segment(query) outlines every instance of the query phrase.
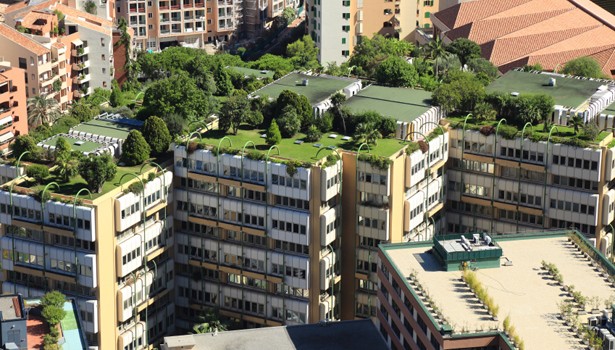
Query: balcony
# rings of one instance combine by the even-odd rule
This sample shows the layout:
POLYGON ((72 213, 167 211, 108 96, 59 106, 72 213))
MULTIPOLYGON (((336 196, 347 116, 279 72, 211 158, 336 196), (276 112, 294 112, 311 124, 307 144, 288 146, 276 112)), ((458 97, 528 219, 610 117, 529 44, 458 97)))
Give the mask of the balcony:
POLYGON ((84 61, 86 62, 77 63, 73 63, 72 68, 72 70, 77 71, 81 71, 90 66, 89 61, 84 61))
POLYGON ((71 55, 74 57, 80 57, 89 54, 89 47, 79 47, 75 49, 74 48, 71 52, 71 55))
POLYGON ((91 80, 91 78, 90 74, 82 74, 78 76, 75 76, 72 81, 74 85, 75 84, 83 84, 91 80))

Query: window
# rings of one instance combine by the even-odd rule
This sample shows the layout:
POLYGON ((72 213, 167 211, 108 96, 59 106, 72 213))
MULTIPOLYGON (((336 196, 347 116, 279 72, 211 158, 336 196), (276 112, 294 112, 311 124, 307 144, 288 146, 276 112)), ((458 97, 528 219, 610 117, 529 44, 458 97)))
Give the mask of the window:
POLYGON ((430 18, 431 14, 430 12, 425 12, 425 18, 430 18))

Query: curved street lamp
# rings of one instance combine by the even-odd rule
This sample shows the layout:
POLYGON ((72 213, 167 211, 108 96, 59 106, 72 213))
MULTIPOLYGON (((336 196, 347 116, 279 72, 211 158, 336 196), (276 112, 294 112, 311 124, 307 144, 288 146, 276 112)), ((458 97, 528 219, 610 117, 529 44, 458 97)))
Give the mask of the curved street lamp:
MULTIPOLYGON (((545 163, 544 167, 545 175, 543 193, 543 215, 546 215, 547 209, 547 202, 548 202, 546 197, 547 193, 547 183, 548 173, 547 175, 549 160, 549 146, 553 130, 555 130, 559 133, 557 126, 553 125, 550 129, 547 140, 546 144, 545 163)), ((546 218, 543 218, 543 227, 546 228, 547 222, 546 218)), ((521 153, 521 157, 523 156, 521 153)))
POLYGON ((425 141, 427 145, 426 159, 427 166, 425 179, 427 183, 425 187, 426 188, 424 220, 425 224, 425 237, 428 237, 428 231, 427 233, 428 228, 429 208, 429 188, 431 177, 431 171, 430 150, 430 146, 429 141, 426 141, 427 137, 423 133, 416 131, 410 131, 406 136, 407 139, 410 134, 417 134, 423 137, 425 141))
MULTIPOLYGON (((9 202, 10 210, 11 224, 12 226, 12 221, 14 214, 13 194, 13 190, 14 186, 18 179, 23 178, 26 174, 25 170, 21 175, 19 172, 19 165, 23 156, 32 153, 29 151, 23 151, 18 158, 16 164, 17 177, 11 182, 9 189, 9 198, 10 204, 9 202)), ((15 230, 11 230, 12 234, 11 239, 12 237, 12 260, 15 264, 15 230)), ((41 221, 42 217, 43 213, 41 213, 41 221)))
POLYGON ((492 183, 491 204, 492 212, 491 229, 491 233, 495 232, 495 219, 496 211, 492 208, 494 208, 495 193, 496 181, 495 167, 497 151, 497 145, 498 139, 499 129, 502 123, 503 122, 507 124, 507 120, 503 118, 499 120, 499 121, 496 127, 496 130, 494 143, 493 158, 492 162, 494 167, 492 177, 492 183))
POLYGON ((78 279, 78 273, 79 263, 77 253, 76 241, 77 239, 77 217, 76 212, 77 202, 82 192, 87 192, 88 196, 89 194, 90 199, 92 198, 92 194, 89 189, 85 188, 83 188, 79 190, 75 196, 73 203, 73 222, 74 244, 74 253, 76 270, 75 277, 75 281, 79 280, 78 279))

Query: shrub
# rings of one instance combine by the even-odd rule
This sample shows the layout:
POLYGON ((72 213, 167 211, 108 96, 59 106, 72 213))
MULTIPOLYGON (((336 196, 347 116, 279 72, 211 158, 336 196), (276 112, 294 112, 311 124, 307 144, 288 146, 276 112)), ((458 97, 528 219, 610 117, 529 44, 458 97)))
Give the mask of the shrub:
POLYGON ((276 119, 282 137, 289 138, 293 137, 301 128, 301 120, 299 116, 295 110, 292 106, 286 106, 282 111, 281 115, 278 115, 276 119))
POLYGON ((257 128, 263 123, 264 119, 262 112, 258 111, 251 111, 247 113, 246 117, 245 122, 253 128, 257 128))
POLYGON ((65 316, 66 315, 66 311, 59 307, 51 305, 43 307, 42 315, 45 319, 50 325, 50 326, 54 326, 58 324, 65 316))
POLYGON ((397 123, 395 119, 386 117, 383 117, 381 121, 379 126, 379 130, 382 136, 386 138, 390 136, 395 134, 397 126, 397 123))
POLYGON ((310 142, 315 142, 319 140, 321 138, 322 134, 318 127, 316 125, 313 125, 309 126, 306 132, 306 134, 305 141, 310 142))
POLYGON ((279 144, 282 138, 279 128, 277 124, 276 120, 272 120, 271 124, 267 131, 266 135, 266 141, 268 145, 274 145, 279 144))
POLYGON ((171 136, 169 132, 168 128, 165 122, 161 118, 154 116, 150 116, 145 122, 143 126, 143 132, 142 134, 154 154, 160 154, 167 151, 169 147, 171 140, 171 136))
POLYGON ((33 178, 35 182, 39 184, 43 182, 45 178, 49 176, 49 171, 48 167, 38 164, 32 164, 26 168, 26 175, 29 177, 33 178))
POLYGON ((53 291, 46 293, 41 299, 41 304, 43 307, 48 306, 55 306, 60 308, 63 307, 64 303, 65 303, 66 299, 65 295, 58 291, 53 291))
POLYGON ((144 186, 140 183, 142 182, 135 182, 131 184, 130 184, 128 188, 129 192, 136 194, 140 194, 144 190, 144 186))

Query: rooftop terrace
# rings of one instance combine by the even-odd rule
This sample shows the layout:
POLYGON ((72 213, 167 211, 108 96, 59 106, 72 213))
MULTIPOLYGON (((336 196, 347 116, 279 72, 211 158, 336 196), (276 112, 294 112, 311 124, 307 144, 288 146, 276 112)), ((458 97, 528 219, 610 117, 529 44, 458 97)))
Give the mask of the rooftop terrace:
POLYGON ((275 72, 267 70, 260 70, 234 66, 228 66, 226 68, 231 70, 242 74, 245 76, 250 76, 261 79, 262 78, 269 78, 273 79, 275 74, 275 72))
POLYGON ((80 132, 114 138, 121 139, 126 139, 130 131, 134 129, 139 129, 139 126, 135 124, 131 124, 104 119, 93 119, 93 120, 79 124, 71 129, 71 132, 80 132))
MULTIPOLYGON (((546 271, 541 270, 541 260, 555 264, 559 269, 566 285, 573 285, 587 297, 598 297, 605 300, 612 296, 615 291, 598 269, 585 258, 568 239, 565 232, 556 232, 505 237, 498 236, 498 245, 503 249, 502 266, 498 268, 478 269, 476 274, 500 308, 500 322, 508 315, 528 349, 585 349, 563 323, 557 317, 559 309, 557 304, 568 298, 559 286, 552 281, 546 271)), ((501 323, 492 320, 488 314, 475 304, 474 296, 461 279, 461 271, 444 271, 440 263, 430 251, 431 243, 405 243, 399 244, 381 245, 383 252, 394 265, 400 276, 408 276, 416 272, 416 277, 424 289, 428 291, 442 313, 450 322, 457 334, 462 328, 472 331, 487 329, 502 328, 501 323)))
POLYGON ((431 108, 431 92, 420 90, 405 88, 394 88, 371 85, 350 98, 346 101, 345 105, 355 113, 359 112, 374 111, 384 116, 391 117, 399 121, 407 122, 411 122, 431 108))
POLYGON ((70 143, 72 150, 79 151, 84 153, 88 153, 96 150, 102 147, 105 147, 105 145, 101 143, 84 140, 74 137, 67 135, 54 135, 54 136, 39 143, 43 146, 51 146, 55 147, 58 139, 61 137, 65 139, 70 143))
POLYGON ((10 320, 21 319, 24 317, 21 312, 21 308, 20 304, 19 299, 16 295, 7 295, 5 296, 0 296, 0 320, 10 320))
MULTIPOLYGON (((305 134, 299 133, 292 138, 283 138, 277 146, 280 151, 278 156, 276 151, 271 152, 270 157, 285 160, 293 160, 301 162, 315 163, 332 153, 330 152, 321 152, 316 159, 316 154, 321 147, 329 147, 333 149, 341 148, 347 150, 356 150, 356 146, 352 139, 344 139, 344 136, 333 132, 323 134, 319 141, 313 143, 309 142, 304 142, 305 134), (337 136, 335 138, 329 137, 333 135, 337 136)), ((267 130, 250 130, 246 127, 242 127, 238 131, 237 135, 229 134, 225 134, 218 130, 212 130, 202 134, 202 143, 208 145, 217 147, 222 137, 227 136, 232 142, 231 147, 225 140, 220 147, 241 150, 248 141, 254 142, 257 151, 266 155, 270 147, 266 143, 265 137, 260 137, 265 134, 267 130)), ((379 139, 377 145, 370 147, 371 154, 383 157, 389 157, 407 145, 411 145, 411 142, 405 142, 395 139, 379 139)), ((255 149, 251 146, 245 148, 248 151, 255 149)))
POLYGON ((276 99, 282 91, 287 90, 306 96, 311 104, 313 105, 325 100, 337 92, 358 81, 357 80, 345 78, 325 76, 315 76, 298 73, 291 73, 260 89, 253 93, 253 95, 260 96, 267 96, 270 98, 276 99), (304 79, 308 79, 308 84, 306 87, 303 83, 304 79))
POLYGON ((592 96, 600 86, 605 85, 603 82, 592 80, 587 80, 543 74, 539 74, 517 71, 510 71, 493 82, 487 87, 487 92, 499 92, 508 93, 517 92, 521 94, 546 94, 550 95, 555 99, 555 103, 559 105, 577 108, 592 96), (556 78, 556 86, 548 86, 550 78, 556 78))

